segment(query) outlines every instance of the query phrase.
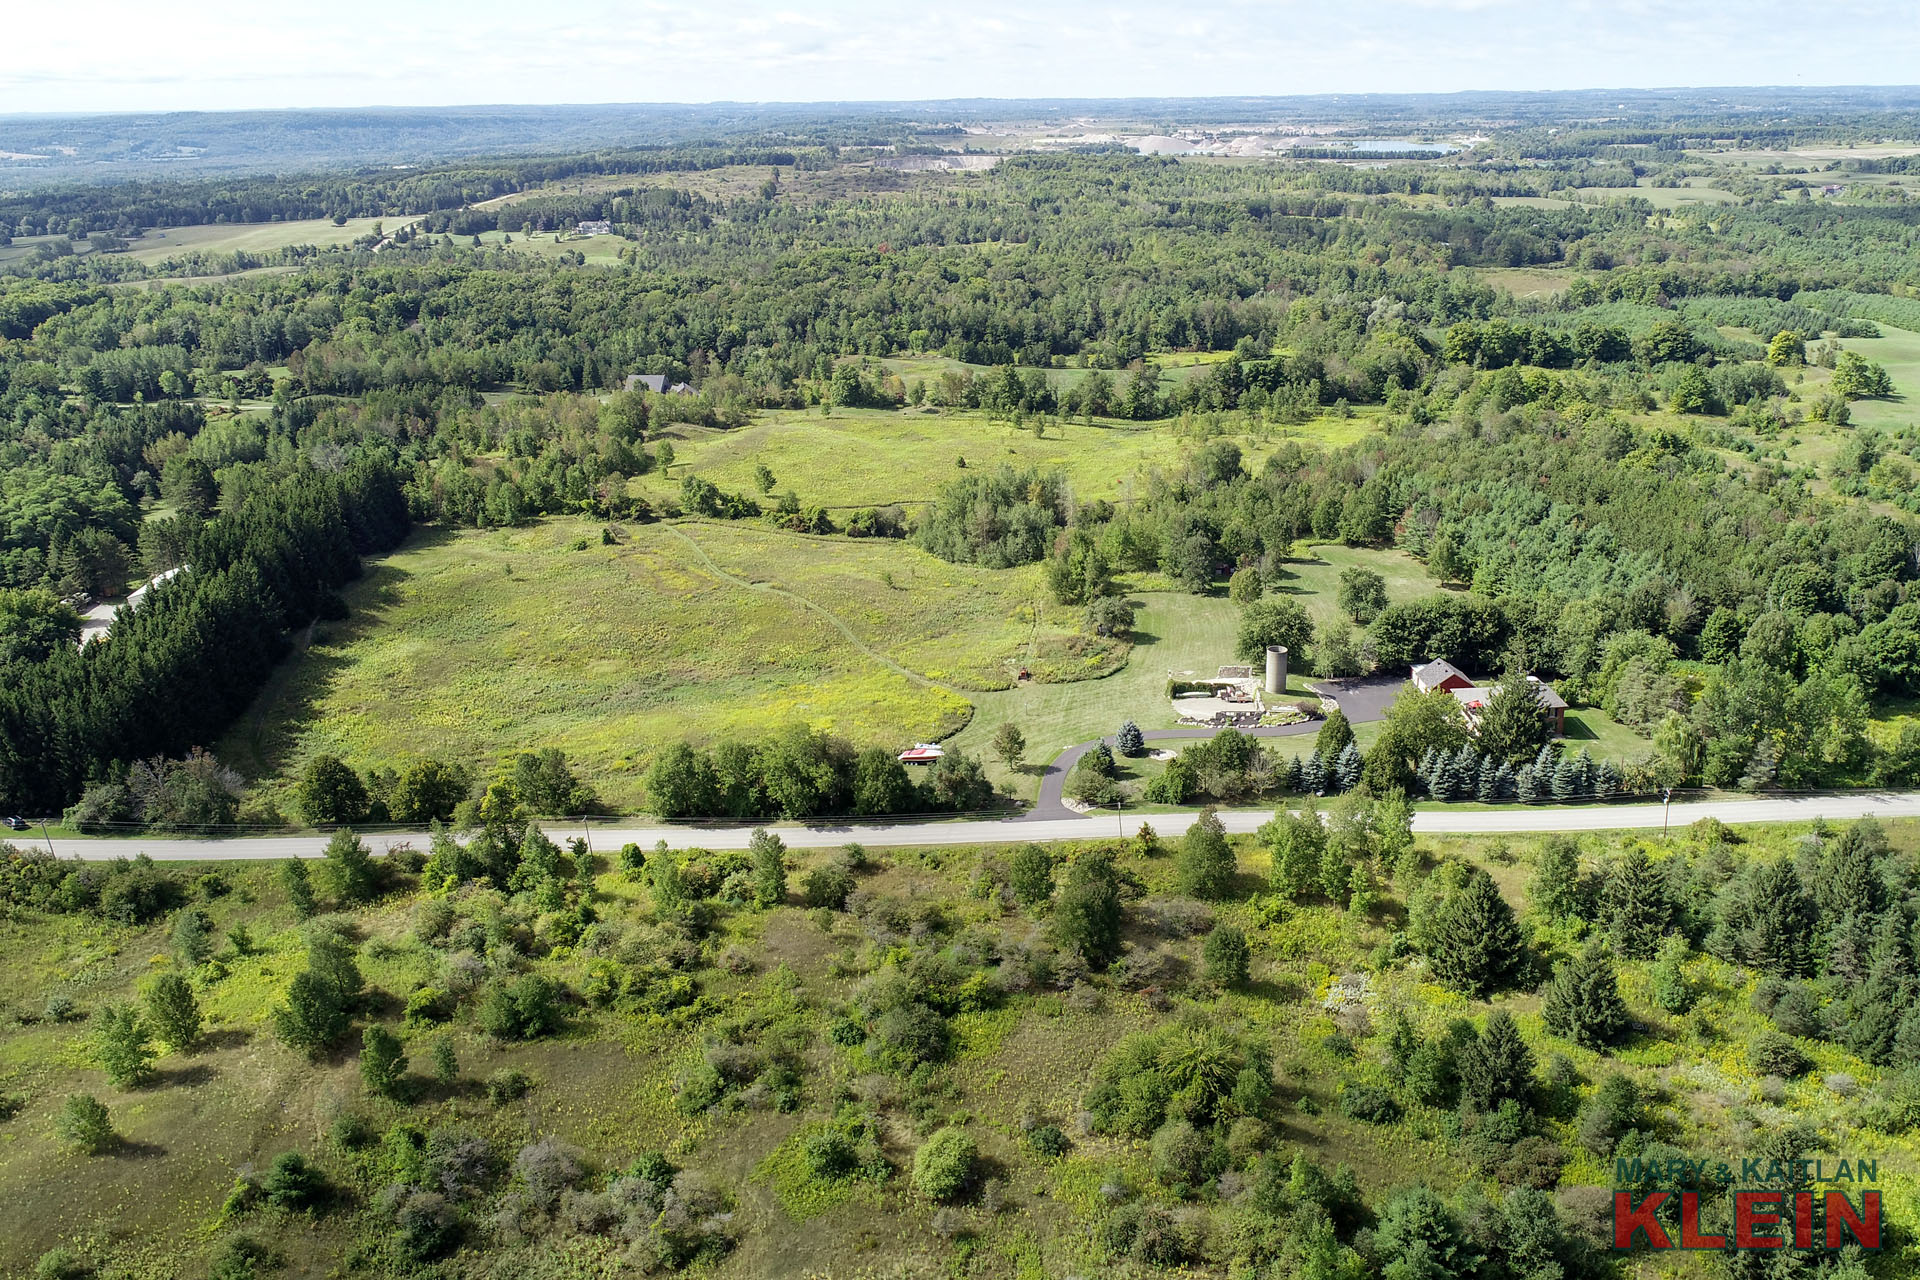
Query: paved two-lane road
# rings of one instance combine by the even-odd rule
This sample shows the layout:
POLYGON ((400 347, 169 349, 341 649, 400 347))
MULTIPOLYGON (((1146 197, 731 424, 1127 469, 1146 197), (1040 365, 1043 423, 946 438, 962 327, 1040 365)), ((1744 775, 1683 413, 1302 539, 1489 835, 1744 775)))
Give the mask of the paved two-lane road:
MULTIPOLYGON (((1024 818, 958 820, 937 822, 768 824, 792 848, 832 847, 853 841, 876 846, 925 846, 1084 839, 1133 833, 1144 820, 1163 836, 1183 834, 1195 818, 1192 813, 1104 814, 1037 821, 1024 818)), ((1427 809, 1414 814, 1415 832, 1434 835, 1660 829, 1668 816, 1659 804, 1621 804, 1579 807, 1523 806, 1489 810, 1427 809)), ((1844 794, 1705 801, 1672 805, 1671 822, 1676 828, 1706 817, 1732 823, 1920 817, 1920 792, 1844 794)), ((210 839, 122 838, 53 840, 53 849, 59 856, 101 860, 145 854, 157 860, 239 860, 319 857, 326 843, 325 835, 210 839)), ((552 826, 547 832, 558 840, 586 834, 603 851, 631 841, 648 848, 663 839, 672 847, 745 848, 751 826, 673 825, 648 827, 552 826)), ((1229 833, 1251 833, 1274 814, 1270 809, 1225 811, 1220 816, 1229 833)), ((406 842, 425 850, 426 832, 369 834, 368 841, 378 851, 406 842)))

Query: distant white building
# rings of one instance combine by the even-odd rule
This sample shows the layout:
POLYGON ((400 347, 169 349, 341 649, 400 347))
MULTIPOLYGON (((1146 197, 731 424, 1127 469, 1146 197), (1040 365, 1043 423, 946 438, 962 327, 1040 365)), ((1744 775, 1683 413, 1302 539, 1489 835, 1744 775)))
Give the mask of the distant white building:
POLYGON ((577 234, 587 236, 612 234, 613 228, 609 220, 588 220, 579 222, 576 229, 577 234))
POLYGON ((109 602, 96 605, 82 614, 82 624, 79 645, 83 648, 90 643, 107 637, 120 610, 134 610, 140 607, 152 589, 169 581, 184 571, 187 566, 180 566, 160 574, 129 595, 120 605, 109 602))

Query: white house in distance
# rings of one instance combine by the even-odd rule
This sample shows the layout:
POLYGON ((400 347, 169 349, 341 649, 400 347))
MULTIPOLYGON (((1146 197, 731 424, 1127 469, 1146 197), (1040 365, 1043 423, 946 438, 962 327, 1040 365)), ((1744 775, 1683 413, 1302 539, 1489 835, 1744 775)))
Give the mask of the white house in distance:
POLYGON ((168 582, 185 570, 185 565, 163 572, 130 594, 124 602, 118 603, 107 602, 96 605, 82 614, 82 626, 78 644, 82 648, 94 641, 106 639, 120 610, 138 610, 153 588, 168 582))
POLYGON ((658 394, 669 394, 682 395, 693 394, 694 389, 691 385, 683 382, 668 383, 667 375, 659 374, 629 374, 625 381, 625 389, 630 392, 643 389, 658 394))
MULTIPOLYGON (((1496 686, 1479 686, 1445 659, 1437 659, 1412 668, 1411 681, 1424 694, 1446 689, 1460 702, 1469 730, 1475 730, 1481 714, 1496 691, 1496 686)), ((1527 676, 1540 702, 1548 711, 1555 737, 1565 737, 1565 715, 1568 705, 1551 687, 1533 676, 1527 676)))
POLYGON ((612 224, 606 220, 585 220, 577 223, 576 234, 583 236, 605 235, 612 234, 612 224))

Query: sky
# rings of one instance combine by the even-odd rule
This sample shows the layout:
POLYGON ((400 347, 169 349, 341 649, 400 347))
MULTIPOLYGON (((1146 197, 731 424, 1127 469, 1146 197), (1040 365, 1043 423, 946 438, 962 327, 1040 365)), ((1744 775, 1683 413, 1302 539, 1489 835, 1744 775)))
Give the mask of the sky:
POLYGON ((522 0, 336 0, 320 7, 259 0, 91 0, 85 5, 22 4, 6 22, 0 65, 0 113, 634 102, 906 100, 959 97, 1114 97, 1755 85, 1887 85, 1920 81, 1920 32, 1910 0, 1753 0, 1734 6, 1719 0, 1197 0, 1180 3, 1078 0, 974 0, 944 5, 883 0, 526 1, 522 0))

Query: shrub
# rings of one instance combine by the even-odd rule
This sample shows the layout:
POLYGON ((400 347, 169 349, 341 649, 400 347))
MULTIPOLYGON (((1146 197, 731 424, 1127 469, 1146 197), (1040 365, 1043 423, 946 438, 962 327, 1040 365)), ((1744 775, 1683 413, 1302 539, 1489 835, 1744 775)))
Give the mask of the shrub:
POLYGON ((1035 1127, 1027 1136, 1029 1146, 1036 1152, 1044 1156, 1057 1157, 1064 1155, 1069 1145, 1066 1135, 1057 1125, 1047 1124, 1035 1127))
POLYGON ((33 1272, 34 1280, 79 1280, 93 1273, 93 1268, 67 1249, 57 1247, 42 1254, 36 1263, 33 1272))
POLYGON ((100 1011, 94 1046, 95 1058, 113 1084, 124 1089, 143 1084, 151 1078, 154 1053, 149 1043, 146 1028, 138 1012, 128 1006, 111 1006, 100 1011))
POLYGON ((1031 909, 1051 900, 1054 887, 1052 855, 1041 845, 1029 843, 1021 846, 1012 855, 1009 878, 1009 886, 1016 900, 1025 908, 1031 909))
POLYGON ((1242 930, 1223 923, 1216 925, 1207 935, 1202 947, 1203 968, 1206 979, 1229 986, 1237 986, 1245 983, 1249 975, 1249 950, 1246 936, 1242 930))
POLYGON ((803 892, 806 904, 810 908, 842 909, 854 887, 854 880, 849 871, 839 865, 828 863, 809 872, 803 882, 803 892))
POLYGON ((1342 1090, 1339 1101, 1343 1114, 1366 1123, 1377 1124, 1390 1123, 1398 1117, 1400 1108, 1389 1091, 1374 1085, 1354 1083, 1342 1090))
POLYGON ((80 1094, 68 1097, 55 1119, 56 1134, 64 1142, 89 1155, 99 1154, 109 1149, 118 1142, 118 1135, 113 1127, 108 1109, 91 1095, 80 1094))
POLYGON ((518 1068, 503 1068, 489 1076, 486 1086, 490 1103, 497 1107, 506 1105, 523 1097, 532 1090, 533 1082, 528 1074, 518 1068))
POLYGON ((1789 1079, 1804 1074, 1811 1065, 1810 1060, 1789 1037, 1775 1031, 1763 1031, 1757 1035, 1749 1045, 1747 1055, 1750 1068, 1758 1076, 1778 1076, 1789 1079))
POLYGON ((845 1177, 857 1168, 859 1161, 858 1147, 849 1136, 836 1130, 828 1130, 811 1135, 803 1141, 803 1153, 809 1169, 817 1178, 834 1179, 845 1177))
POLYGON ((961 1129, 946 1127, 935 1132, 915 1153, 912 1176, 913 1185, 922 1194, 936 1201, 948 1201, 958 1196, 965 1188, 972 1176, 976 1153, 974 1140, 961 1129))
POLYGON ((269 1205, 298 1212, 316 1206, 326 1197, 327 1182, 321 1171, 298 1152, 289 1150, 276 1157, 261 1183, 261 1192, 269 1205))
POLYGON ((364 1084, 368 1091, 377 1095, 392 1098, 400 1093, 408 1067, 407 1055, 399 1039, 380 1025, 368 1025, 363 1034, 363 1045, 359 1065, 364 1084))
POLYGON ((207 1280, 253 1280, 279 1265, 280 1258, 269 1246, 248 1236, 236 1235, 225 1242, 215 1251, 210 1262, 207 1280))
POLYGON ((488 988, 478 1010, 478 1024, 490 1035, 503 1040, 525 1040, 537 1038, 558 1029, 563 1019, 562 990, 556 982, 540 974, 527 974, 510 982, 497 982, 488 988))
POLYGON ((1202 811, 1184 837, 1176 862, 1176 880, 1180 892, 1196 897, 1210 899, 1224 898, 1230 890, 1235 869, 1235 858, 1217 814, 1210 808, 1202 811))
POLYGON ((1211 1141, 1185 1119, 1173 1119, 1160 1126, 1155 1132, 1150 1142, 1150 1166, 1155 1179, 1170 1187, 1193 1187, 1204 1181, 1206 1162, 1211 1149, 1211 1141))

